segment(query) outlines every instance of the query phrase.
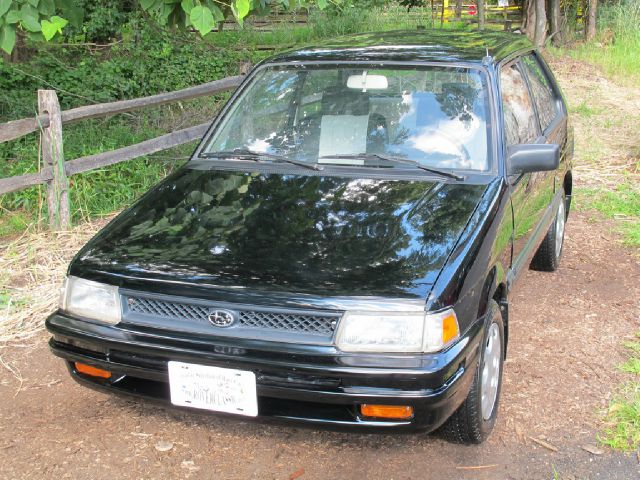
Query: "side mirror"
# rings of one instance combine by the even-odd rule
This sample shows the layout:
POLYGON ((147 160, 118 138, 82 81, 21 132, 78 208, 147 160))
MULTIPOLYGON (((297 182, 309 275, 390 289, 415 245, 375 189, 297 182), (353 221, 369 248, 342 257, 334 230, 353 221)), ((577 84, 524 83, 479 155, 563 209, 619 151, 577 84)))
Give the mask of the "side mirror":
POLYGON ((518 175, 531 172, 545 171, 549 171, 557 169, 559 165, 560 155, 560 147, 556 144, 519 144, 507 147, 507 169, 508 175, 518 175))

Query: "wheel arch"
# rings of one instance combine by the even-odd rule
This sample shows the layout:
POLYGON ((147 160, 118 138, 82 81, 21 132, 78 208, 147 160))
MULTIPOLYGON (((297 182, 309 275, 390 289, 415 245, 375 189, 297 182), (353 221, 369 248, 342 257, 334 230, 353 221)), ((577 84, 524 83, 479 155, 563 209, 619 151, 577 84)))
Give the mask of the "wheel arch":
POLYGON ((503 275, 500 275, 501 270, 498 266, 494 266, 489 272, 485 280, 479 306, 478 317, 479 319, 487 313, 490 300, 494 300, 498 304, 504 325, 504 354, 506 359, 509 328, 508 301, 506 280, 503 275))

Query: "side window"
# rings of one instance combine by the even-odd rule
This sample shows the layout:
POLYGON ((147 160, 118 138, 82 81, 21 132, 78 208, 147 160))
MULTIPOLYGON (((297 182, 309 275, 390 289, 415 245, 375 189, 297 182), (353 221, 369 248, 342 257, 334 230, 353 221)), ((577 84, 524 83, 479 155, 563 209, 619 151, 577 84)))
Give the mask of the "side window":
POLYGON ((522 62, 528 78, 533 98, 537 108, 541 124, 541 127, 543 131, 548 127, 558 114, 555 94, 548 78, 541 67, 537 58, 533 54, 523 57, 522 62))
POLYGON ((515 63, 503 67, 500 73, 501 97, 504 117, 505 137, 507 145, 511 145, 525 143, 530 143, 535 140, 538 134, 537 122, 531 97, 524 79, 521 72, 515 63))

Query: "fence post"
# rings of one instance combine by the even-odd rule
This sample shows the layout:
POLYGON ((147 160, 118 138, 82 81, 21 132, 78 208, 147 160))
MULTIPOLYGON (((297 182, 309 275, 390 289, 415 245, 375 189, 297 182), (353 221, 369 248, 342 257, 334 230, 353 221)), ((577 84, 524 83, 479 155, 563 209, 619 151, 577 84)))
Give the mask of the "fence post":
POLYGON ((239 75, 247 75, 251 70, 252 66, 252 62, 244 60, 239 62, 239 75))
POLYGON ((70 212, 68 192, 68 181, 65 170, 63 147, 61 114, 57 95, 54 90, 38 90, 38 100, 39 114, 49 114, 49 126, 41 130, 41 149, 44 166, 52 168, 54 179, 47 181, 47 197, 50 229, 55 230, 67 230, 70 226, 70 212))

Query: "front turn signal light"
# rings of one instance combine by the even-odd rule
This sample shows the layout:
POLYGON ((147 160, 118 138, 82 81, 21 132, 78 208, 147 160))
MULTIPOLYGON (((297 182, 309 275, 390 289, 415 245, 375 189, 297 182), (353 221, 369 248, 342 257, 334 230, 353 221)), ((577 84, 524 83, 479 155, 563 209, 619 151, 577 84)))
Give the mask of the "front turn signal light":
POLYGON ((90 376, 95 377, 108 379, 111 378, 112 374, 111 372, 95 367, 78 362, 75 362, 75 368, 77 372, 90 376))
POLYGON ((442 319, 442 341, 443 345, 447 345, 450 342, 458 338, 460 335, 458 323, 455 315, 452 310, 451 313, 446 316, 442 319))
POLYGON ((414 412, 412 406, 390 405, 362 404, 360 408, 361 415, 366 417, 392 419, 409 419, 413 417, 414 412))

